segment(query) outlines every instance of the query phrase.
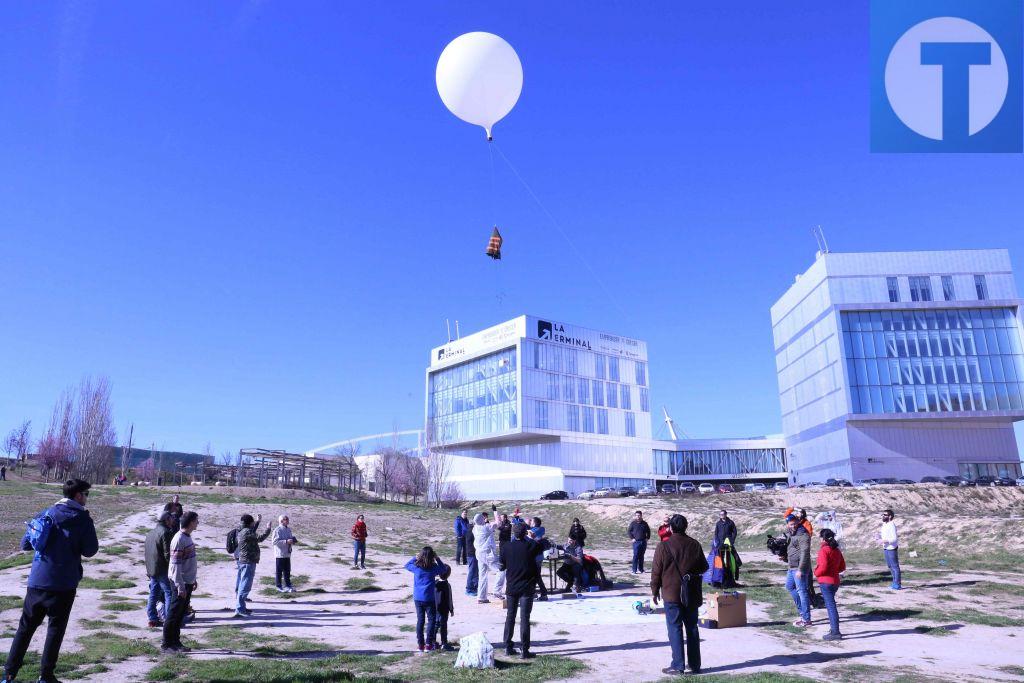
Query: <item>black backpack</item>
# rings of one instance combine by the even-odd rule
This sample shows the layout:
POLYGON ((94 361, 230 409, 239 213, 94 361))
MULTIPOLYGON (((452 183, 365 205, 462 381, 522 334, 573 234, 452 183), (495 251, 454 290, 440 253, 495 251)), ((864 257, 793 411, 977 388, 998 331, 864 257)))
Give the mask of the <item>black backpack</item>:
POLYGON ((228 532, 226 539, 226 550, 228 554, 234 555, 238 548, 238 542, 237 537, 239 529, 238 528, 234 528, 228 532))

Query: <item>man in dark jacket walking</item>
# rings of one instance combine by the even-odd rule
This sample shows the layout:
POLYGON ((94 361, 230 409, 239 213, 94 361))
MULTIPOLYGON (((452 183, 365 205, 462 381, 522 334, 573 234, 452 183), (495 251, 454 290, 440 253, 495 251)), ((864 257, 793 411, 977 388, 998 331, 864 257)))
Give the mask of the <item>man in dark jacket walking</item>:
MULTIPOLYGON (((4 681, 14 680, 23 663, 24 657, 33 635, 44 619, 48 617, 47 633, 41 656, 39 682, 56 683, 55 668, 79 583, 83 575, 81 556, 92 557, 98 550, 98 541, 94 524, 85 506, 91 485, 82 479, 70 479, 63 486, 63 497, 57 504, 40 514, 37 519, 52 519, 52 525, 44 547, 36 551, 32 564, 22 615, 4 669, 4 681)), ((22 540, 21 550, 31 550, 30 534, 26 533, 22 540)))
POLYGON ((647 543, 651 534, 649 525, 643 518, 642 511, 636 510, 634 519, 630 524, 628 530, 628 534, 632 541, 632 551, 633 549, 631 574, 640 574, 644 572, 644 557, 646 550, 647 543))
POLYGON ((476 596, 478 591, 479 573, 475 551, 475 539, 472 527, 471 525, 466 534, 466 556, 468 565, 467 568, 466 593, 468 595, 476 596))
POLYGON ((147 575, 149 579, 149 593, 146 609, 149 628, 155 628, 163 625, 157 610, 157 603, 163 602, 165 619, 170 606, 174 591, 168 576, 171 538, 175 535, 172 529, 173 515, 169 512, 162 512, 158 518, 157 524, 148 534, 145 540, 145 560, 147 575))
POLYGON ((511 656, 516 654, 513 642, 513 637, 517 611, 520 617, 521 659, 534 657, 530 652, 530 615, 532 611, 534 586, 537 580, 538 569, 537 558, 542 555, 543 549, 540 544, 526 537, 526 527, 522 524, 515 524, 512 531, 513 539, 504 545, 499 554, 499 569, 505 572, 506 588, 506 618, 504 634, 505 650, 506 655, 511 656))
POLYGON ((467 535, 471 526, 469 520, 467 510, 463 510, 460 515, 455 518, 454 525, 454 530, 456 538, 456 547, 455 564, 467 564, 468 560, 467 551, 467 535))
POLYGON ((691 673, 698 673, 701 668, 700 641, 698 630, 698 609, 702 601, 701 590, 701 576, 708 568, 703 549, 698 541, 686 535, 687 519, 677 513, 670 520, 672 534, 657 546, 652 564, 651 585, 653 600, 656 605, 661 598, 665 604, 665 616, 672 653, 672 663, 662 672, 671 675, 682 675, 688 658, 691 673), (683 595, 683 576, 689 584, 683 595))

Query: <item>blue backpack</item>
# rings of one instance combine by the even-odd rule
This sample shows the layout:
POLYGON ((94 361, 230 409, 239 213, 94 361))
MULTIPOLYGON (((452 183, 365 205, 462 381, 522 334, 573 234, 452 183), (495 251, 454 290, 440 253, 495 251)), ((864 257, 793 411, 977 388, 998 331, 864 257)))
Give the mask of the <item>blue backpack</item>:
POLYGON ((56 525, 48 509, 38 516, 26 522, 27 531, 26 535, 31 546, 35 551, 35 556, 37 559, 45 549, 52 529, 56 525))

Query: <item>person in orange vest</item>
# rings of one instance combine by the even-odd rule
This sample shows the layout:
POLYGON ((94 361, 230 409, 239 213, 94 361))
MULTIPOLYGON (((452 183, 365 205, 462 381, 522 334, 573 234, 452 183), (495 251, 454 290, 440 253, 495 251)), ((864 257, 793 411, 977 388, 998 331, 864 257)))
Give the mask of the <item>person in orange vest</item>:
POLYGON ((794 514, 798 516, 799 522, 805 529, 809 535, 813 537, 813 527, 810 521, 808 520, 806 510, 801 508, 796 512, 793 507, 788 507, 783 516, 784 520, 789 515, 794 514))

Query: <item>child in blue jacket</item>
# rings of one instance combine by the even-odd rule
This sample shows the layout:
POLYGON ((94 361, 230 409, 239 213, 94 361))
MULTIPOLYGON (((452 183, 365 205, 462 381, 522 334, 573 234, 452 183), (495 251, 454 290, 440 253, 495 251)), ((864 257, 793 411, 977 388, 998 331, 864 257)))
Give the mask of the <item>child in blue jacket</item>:
POLYGON ((433 650, 436 627, 437 608, 435 602, 435 577, 450 572, 450 568, 441 561, 430 546, 425 546, 415 558, 411 558, 404 567, 414 575, 413 588, 413 598, 417 615, 416 635, 419 655, 433 650), (426 621, 426 634, 424 634, 424 621, 426 621))

